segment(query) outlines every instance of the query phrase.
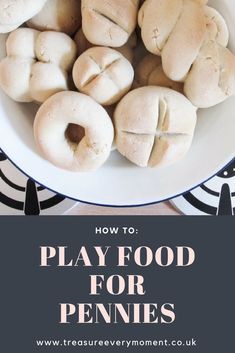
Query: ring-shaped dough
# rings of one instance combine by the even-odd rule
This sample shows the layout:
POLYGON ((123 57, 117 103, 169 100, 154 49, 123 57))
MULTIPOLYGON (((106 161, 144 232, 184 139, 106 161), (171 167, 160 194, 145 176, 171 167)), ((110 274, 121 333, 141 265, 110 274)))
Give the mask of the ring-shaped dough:
POLYGON ((40 108, 36 116, 34 127, 34 133, 36 142, 40 149, 43 156, 49 161, 58 167, 72 171, 86 172, 95 170, 102 166, 110 155, 111 149, 114 137, 114 129, 110 118, 104 108, 97 103, 91 98, 83 94, 69 91, 70 92, 61 92, 56 94, 47 100, 40 108), (78 144, 70 141, 66 137, 66 130, 70 124, 76 124, 85 129, 85 135, 78 144))

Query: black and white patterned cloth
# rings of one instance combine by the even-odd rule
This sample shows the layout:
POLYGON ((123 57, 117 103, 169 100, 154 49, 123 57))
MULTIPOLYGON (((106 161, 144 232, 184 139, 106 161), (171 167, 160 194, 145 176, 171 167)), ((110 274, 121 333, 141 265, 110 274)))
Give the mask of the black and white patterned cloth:
POLYGON ((179 210, 184 214, 189 215, 230 215, 235 216, 235 158, 229 166, 228 166, 221 172, 215 177, 210 180, 204 184, 196 188, 190 192, 173 200, 172 199, 172 204, 179 210))
POLYGON ((28 178, 22 173, 6 158, 4 154, 0 150, 0 215, 59 215, 64 214, 77 205, 77 202, 67 199, 48 190, 36 184, 35 182, 28 178))

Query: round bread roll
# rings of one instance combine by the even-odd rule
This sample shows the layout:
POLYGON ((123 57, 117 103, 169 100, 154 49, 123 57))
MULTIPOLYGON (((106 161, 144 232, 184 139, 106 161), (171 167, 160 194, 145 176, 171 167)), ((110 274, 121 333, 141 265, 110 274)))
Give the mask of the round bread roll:
POLYGON ((112 47, 120 47, 124 45, 134 31, 137 25, 137 17, 139 6, 139 0, 124 1, 122 0, 110 0, 106 1, 100 0, 82 0, 82 27, 85 35, 89 42, 96 45, 112 47))
MULTIPOLYGON (((134 58, 134 50, 137 44, 137 38, 135 33, 133 33, 130 37, 127 43, 121 47, 115 49, 121 53, 124 57, 132 63, 134 58)), ((78 48, 78 54, 79 56, 84 53, 87 49, 94 47, 95 45, 89 42, 85 36, 82 30, 82 28, 80 28, 78 32, 76 34, 74 38, 78 48)))
POLYGON ((33 102, 31 101, 43 102, 52 95, 60 91, 68 90, 68 74, 71 70, 76 58, 76 44, 70 37, 63 33, 53 32, 41 32, 27 28, 19 28, 10 34, 7 40, 6 45, 7 57, 0 61, 0 85, 7 95, 17 102, 33 102))
POLYGON ((166 76, 164 72, 162 67, 161 58, 152 54, 149 54, 139 63, 136 69, 136 82, 138 83, 139 87, 148 86, 157 86, 166 87, 182 93, 183 93, 183 83, 173 81, 166 76))
POLYGON ((103 106, 111 105, 119 101, 130 89, 133 82, 134 75, 134 71, 129 61, 123 57, 124 56, 117 51, 109 48, 101 47, 94 47, 89 49, 80 56, 75 63, 73 70, 73 77, 75 85, 79 91, 90 96, 103 106))
POLYGON ((121 100, 116 109, 114 115, 114 119, 116 134, 115 140, 118 151, 133 163, 141 167, 164 167, 172 164, 178 161, 185 156, 191 146, 197 119, 196 109, 184 95, 167 88, 149 86, 136 89, 130 92, 121 100))
POLYGON ((110 155, 114 135, 114 131, 112 123, 105 109, 88 96, 75 92, 68 91, 56 94, 50 98, 42 105, 37 113, 34 124, 34 133, 36 142, 42 154, 48 161, 61 168, 77 172, 84 172, 93 171, 102 166, 110 155), (72 133, 68 131, 72 126, 72 133))
POLYGON ((39 0, 35 1, 29 0, 0 0, 0 33, 6 33, 10 32, 14 30, 20 26, 26 21, 37 14, 41 10, 45 4, 47 0, 39 0))
POLYGON ((213 106, 222 102, 229 97, 235 94, 235 56, 226 48, 225 48, 214 41, 209 41, 204 44, 187 77, 185 82, 184 89, 185 94, 196 107, 201 108, 207 108, 213 106))
POLYGON ((52 30, 65 33, 70 35, 74 34, 81 25, 81 0, 48 0, 43 8, 37 15, 30 19, 27 23, 29 27, 42 31, 48 30, 52 30))

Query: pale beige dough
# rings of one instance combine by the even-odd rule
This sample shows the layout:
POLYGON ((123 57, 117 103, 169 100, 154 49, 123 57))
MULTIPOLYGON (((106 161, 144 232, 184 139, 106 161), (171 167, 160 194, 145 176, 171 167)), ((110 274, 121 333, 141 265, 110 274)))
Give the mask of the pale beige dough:
POLYGON ((226 47, 228 43, 229 35, 228 28, 225 21, 219 12, 214 9, 205 5, 208 1, 180 0, 146 0, 140 9, 138 19, 144 44, 149 51, 154 54, 162 56, 162 63, 165 74, 173 81, 184 81, 192 65, 196 59, 204 42, 208 40, 213 40, 226 47))
POLYGON ((132 0, 128 1, 118 0, 82 0, 82 25, 83 31, 89 42, 96 45, 114 47, 121 47, 126 43, 133 32, 134 32, 137 25, 137 17, 139 6, 139 0, 132 0))
POLYGON ((47 0, 0 0, 0 33, 7 33, 12 31, 21 26, 24 22, 28 20, 34 16, 42 9, 45 4, 47 0))
POLYGON ((119 152, 133 163, 141 167, 165 167, 177 162, 185 156, 189 149, 192 142, 197 119, 196 109, 186 97, 179 93, 167 88, 149 86, 136 89, 128 93, 118 104, 114 114, 114 119, 116 135, 115 141, 119 152))
POLYGON ((94 47, 89 49, 80 56, 75 63, 73 70, 73 77, 75 85, 79 91, 90 96, 102 105, 111 105, 119 101, 130 89, 132 85, 134 76, 134 71, 132 66, 128 60, 121 54, 117 51, 106 47, 94 47))
POLYGON ((225 47, 227 47, 229 40, 229 30, 227 25, 224 19, 220 13, 218 11, 211 7, 207 6, 206 5, 204 10, 206 17, 206 21, 207 29, 205 41, 212 40, 214 40, 219 44, 225 47))
POLYGON ((102 166, 109 157, 114 136, 114 129, 110 118, 103 107, 98 104, 91 98, 80 93, 68 91, 56 94, 47 100, 40 108, 36 116, 34 124, 34 133, 36 142, 44 158, 61 168, 76 172, 86 172, 96 170, 102 166), (79 143, 75 143, 66 138, 66 130, 70 124, 74 124, 83 128, 85 132, 79 143))
POLYGON ((194 105, 200 108, 208 108, 222 102, 232 95, 235 95, 235 56, 226 48, 225 48, 214 41, 208 41, 203 46, 186 79, 184 87, 184 92, 194 105))
MULTIPOLYGON (((134 50, 137 44, 137 38, 135 33, 133 33, 130 37, 127 43, 121 47, 115 48, 118 51, 128 60, 132 63, 134 58, 134 50)), ((85 36, 82 30, 82 28, 80 28, 78 32, 76 34, 74 38, 78 48, 78 54, 79 56, 84 53, 87 49, 94 47, 95 45, 89 42, 85 36)))
POLYGON ((203 7, 199 5, 194 1, 190 0, 146 0, 139 11, 139 24, 141 28, 142 38, 147 49, 153 54, 162 56, 162 62, 164 71, 168 77, 174 81, 183 81, 197 56, 204 39, 206 31, 206 21, 203 7))
POLYGON ((183 83, 173 81, 166 76, 163 70, 162 65, 161 58, 152 54, 149 54, 139 63, 136 69, 136 82, 139 87, 148 86, 157 86, 166 87, 172 89, 181 93, 183 92, 183 83))
POLYGON ((18 102, 29 102, 36 101, 40 103, 44 102, 51 95, 60 91, 68 90, 68 75, 76 59, 76 55, 77 51, 75 42, 68 36, 63 33, 46 31, 42 32, 27 28, 19 28, 10 34, 7 40, 6 45, 7 56, 0 62, 0 86, 12 99, 18 102))
POLYGON ((47 0, 46 4, 40 12, 34 17, 30 19, 27 23, 29 27, 42 31, 48 30, 52 30, 65 33, 70 35, 74 34, 81 25, 81 0, 47 0))

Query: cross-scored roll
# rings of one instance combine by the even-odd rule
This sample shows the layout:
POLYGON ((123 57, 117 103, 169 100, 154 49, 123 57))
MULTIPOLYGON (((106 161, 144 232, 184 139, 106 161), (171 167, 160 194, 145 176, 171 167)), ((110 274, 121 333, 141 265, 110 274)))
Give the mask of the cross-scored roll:
POLYGON ((189 149, 193 139, 197 118, 196 109, 186 97, 179 93, 167 88, 149 86, 140 88, 130 92, 124 97, 118 105, 114 114, 114 119, 116 134, 115 140, 118 151, 124 156, 136 165, 143 167, 160 167, 164 167, 172 164, 178 161, 185 156, 189 149))
POLYGON ((134 31, 137 25, 137 18, 139 6, 139 0, 123 1, 125 0, 82 0, 82 23, 83 31, 88 41, 96 45, 114 47, 120 47, 124 45, 134 31))
MULTIPOLYGON (((120 47, 114 49, 118 51, 124 56, 124 57, 132 63, 134 58, 134 50, 137 44, 137 38, 135 33, 133 33, 130 37, 127 43, 120 47)), ((94 47, 95 45, 89 42, 85 36, 82 30, 82 28, 80 28, 77 32, 74 38, 78 48, 78 52, 79 56, 84 53, 87 49, 94 47)))
POLYGON ((117 51, 106 47, 93 47, 84 52, 77 60, 73 69, 73 76, 74 82, 79 91, 90 96, 102 105, 111 105, 118 102, 130 89, 134 78, 134 71, 132 66, 128 60, 123 55, 117 51))

